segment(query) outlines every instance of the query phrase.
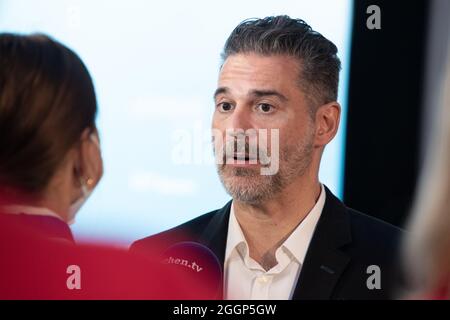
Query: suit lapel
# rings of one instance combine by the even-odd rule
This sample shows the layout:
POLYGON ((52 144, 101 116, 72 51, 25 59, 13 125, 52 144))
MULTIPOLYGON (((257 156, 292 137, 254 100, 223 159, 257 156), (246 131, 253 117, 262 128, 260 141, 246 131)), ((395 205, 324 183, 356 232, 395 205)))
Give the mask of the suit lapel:
POLYGON ((346 208, 325 186, 326 192, 326 202, 312 239, 300 273, 292 299, 294 300, 313 299, 330 299, 334 288, 336 284, 351 258, 345 253, 340 250, 343 245, 351 242, 350 222, 346 208))
MULTIPOLYGON (((216 255, 222 267, 223 268, 224 264, 228 229, 230 210, 232 201, 229 201, 225 206, 216 213, 208 224, 204 231, 199 238, 199 242, 210 248, 212 252, 216 255)), ((221 300, 223 299, 223 285, 224 279, 223 270, 222 272, 221 286, 219 290, 218 299, 221 300)))
POLYGON ((220 261, 222 265, 224 264, 226 245, 228 229, 230 210, 232 201, 229 201, 226 205, 215 214, 201 235, 200 234, 199 242, 205 245, 211 249, 220 261))
MULTIPOLYGON (((325 186, 326 194, 326 202, 312 239, 300 273, 292 299, 294 300, 313 299, 330 299, 334 288, 347 265, 351 259, 348 255, 340 250, 340 247, 351 242, 350 222, 346 207, 325 186)), ((224 265, 230 210, 232 201, 230 201, 221 209, 215 214, 199 238, 199 242, 210 248, 218 258, 222 266, 224 265)))

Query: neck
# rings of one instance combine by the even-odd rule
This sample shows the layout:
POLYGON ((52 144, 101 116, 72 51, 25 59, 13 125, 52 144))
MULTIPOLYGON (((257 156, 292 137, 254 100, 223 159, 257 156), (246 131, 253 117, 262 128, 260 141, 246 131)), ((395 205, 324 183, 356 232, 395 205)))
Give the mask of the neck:
POLYGON ((67 220, 66 217, 61 214, 62 210, 59 206, 53 204, 53 202, 47 200, 45 196, 41 194, 37 193, 34 194, 20 191, 14 188, 4 187, 0 187, 0 213, 1 211, 1 207, 5 207, 15 205, 25 206, 30 207, 45 208, 52 211, 59 216, 65 221, 67 220))
POLYGON ((267 270, 276 265, 275 253, 276 249, 283 243, 308 214, 314 206, 321 192, 321 187, 317 176, 313 179, 307 176, 301 176, 274 197, 258 204, 251 204, 238 201, 233 201, 234 211, 237 219, 242 229, 249 246, 250 256, 258 262, 267 270))

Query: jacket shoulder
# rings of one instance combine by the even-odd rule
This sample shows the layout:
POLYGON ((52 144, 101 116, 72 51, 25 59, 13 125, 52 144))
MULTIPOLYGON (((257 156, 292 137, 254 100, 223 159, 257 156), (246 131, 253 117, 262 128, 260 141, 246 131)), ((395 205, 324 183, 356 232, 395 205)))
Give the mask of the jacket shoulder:
POLYGON ((376 218, 357 211, 353 209, 347 208, 350 218, 350 223, 352 242, 352 249, 349 250, 356 252, 370 260, 377 257, 387 257, 394 258, 399 252, 401 240, 404 234, 403 230, 395 226, 376 218))
MULTIPOLYGON (((402 235, 404 231, 400 228, 386 222, 353 209, 347 208, 350 216, 352 227, 353 234, 357 236, 364 236, 370 238, 373 236, 378 236, 378 237, 382 235, 381 240, 389 241, 402 235)), ((377 239, 377 241, 381 239, 377 239)))
POLYGON ((400 262, 401 240, 404 234, 403 230, 388 223, 355 210, 347 208, 350 224, 351 242, 341 249, 352 258, 343 273, 340 280, 335 289, 334 299, 390 299, 395 297, 395 292, 403 277, 400 262), (367 268, 372 267, 378 267, 381 283, 381 290, 369 290, 367 286, 368 277, 374 273, 367 268))

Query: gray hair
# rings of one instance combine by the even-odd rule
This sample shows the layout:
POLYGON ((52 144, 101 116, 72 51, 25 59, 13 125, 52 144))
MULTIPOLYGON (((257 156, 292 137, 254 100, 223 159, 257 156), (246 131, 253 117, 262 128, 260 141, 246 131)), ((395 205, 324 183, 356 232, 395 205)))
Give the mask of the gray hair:
POLYGON ((255 53, 266 56, 275 55, 286 55, 298 59, 300 68, 300 85, 304 89, 309 102, 316 106, 337 100, 337 94, 341 64, 337 54, 337 47, 329 40, 314 30, 304 21, 300 19, 293 19, 288 16, 272 16, 261 19, 247 19, 240 23, 232 32, 226 42, 222 55, 223 62, 231 55, 242 53, 255 53))

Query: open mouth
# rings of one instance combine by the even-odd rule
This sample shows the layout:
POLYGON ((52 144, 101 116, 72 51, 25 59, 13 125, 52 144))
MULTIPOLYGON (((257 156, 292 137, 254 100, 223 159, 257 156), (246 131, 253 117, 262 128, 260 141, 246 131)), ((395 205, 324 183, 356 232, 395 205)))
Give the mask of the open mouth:
POLYGON ((256 157, 251 157, 250 155, 246 154, 234 154, 233 156, 229 158, 229 160, 240 161, 238 162, 251 163, 249 162, 256 164, 258 160, 258 158, 256 157))

